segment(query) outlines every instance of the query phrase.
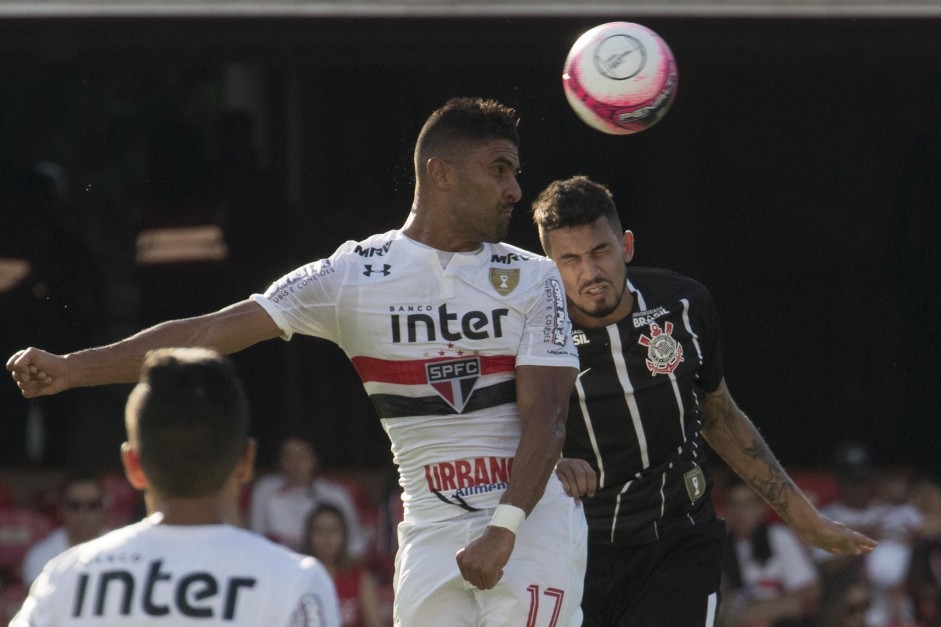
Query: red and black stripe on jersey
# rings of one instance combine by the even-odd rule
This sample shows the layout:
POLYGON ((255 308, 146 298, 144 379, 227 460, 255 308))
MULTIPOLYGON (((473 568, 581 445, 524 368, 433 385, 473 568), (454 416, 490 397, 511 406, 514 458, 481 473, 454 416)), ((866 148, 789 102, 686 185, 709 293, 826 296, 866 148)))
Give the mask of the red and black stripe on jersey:
POLYGON ((721 347, 718 315, 709 292, 699 283, 679 274, 663 269, 628 268, 627 284, 634 296, 633 313, 618 323, 605 328, 585 329, 575 325, 573 332, 580 359, 580 373, 570 405, 564 456, 586 459, 599 475, 599 491, 584 503, 592 540, 639 545, 656 540, 669 528, 690 525, 714 516, 709 495, 711 484, 704 466, 705 456, 697 394, 716 389, 722 380, 721 347))
MULTIPOLYGON (((466 401, 458 411, 440 395, 413 396, 406 394, 397 394, 392 391, 384 392, 370 392, 369 397, 379 416, 383 418, 389 418, 466 413, 515 402, 516 398, 516 379, 487 384, 487 376, 515 372, 515 356, 476 356, 479 361, 479 373, 466 401)), ((426 367, 430 364, 454 362, 454 358, 435 358, 416 360, 388 360, 358 355, 351 360, 364 384, 380 383, 405 390, 407 386, 427 386, 429 382, 426 367)))

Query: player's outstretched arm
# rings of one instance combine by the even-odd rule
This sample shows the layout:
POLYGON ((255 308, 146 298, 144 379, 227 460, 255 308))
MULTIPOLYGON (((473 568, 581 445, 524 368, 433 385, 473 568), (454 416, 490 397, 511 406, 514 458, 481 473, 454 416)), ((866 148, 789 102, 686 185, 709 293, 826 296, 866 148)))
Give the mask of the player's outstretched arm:
MULTIPOLYGON (((544 492, 547 482, 559 458, 564 438, 569 395, 574 383, 577 369, 565 367, 520 366, 516 369, 517 385, 517 401, 521 424, 520 442, 514 459, 512 479, 500 503, 520 508, 528 516, 544 492)), ((515 545, 515 533, 506 528, 490 525, 480 538, 473 541, 458 552, 456 558, 463 578, 479 589, 491 589, 498 583, 515 545)))
POLYGON ((703 421, 702 435, 710 445, 742 479, 748 483, 806 543, 836 554, 853 555, 870 552, 877 545, 876 541, 820 514, 779 463, 750 419, 740 410, 731 396, 723 379, 716 391, 703 394, 700 399, 703 421))
POLYGON ((127 338, 106 346, 87 349, 64 355, 56 355, 37 348, 29 348, 19 351, 10 357, 5 366, 25 397, 30 398, 53 394, 72 388, 117 383, 132 383, 137 381, 144 356, 148 351, 156 348, 197 346, 215 349, 224 355, 236 352, 260 341, 276 337, 280 332, 276 324, 260 305, 249 299, 207 315, 161 323, 127 338))

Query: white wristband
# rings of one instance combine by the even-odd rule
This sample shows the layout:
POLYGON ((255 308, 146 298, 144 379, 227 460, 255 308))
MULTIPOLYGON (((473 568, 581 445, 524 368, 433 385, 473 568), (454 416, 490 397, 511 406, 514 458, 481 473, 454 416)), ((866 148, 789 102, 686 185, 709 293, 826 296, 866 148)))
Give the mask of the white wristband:
POLYGON ((496 508, 489 526, 503 527, 516 534, 519 527, 525 519, 526 515, 523 509, 509 504, 499 504, 496 508))

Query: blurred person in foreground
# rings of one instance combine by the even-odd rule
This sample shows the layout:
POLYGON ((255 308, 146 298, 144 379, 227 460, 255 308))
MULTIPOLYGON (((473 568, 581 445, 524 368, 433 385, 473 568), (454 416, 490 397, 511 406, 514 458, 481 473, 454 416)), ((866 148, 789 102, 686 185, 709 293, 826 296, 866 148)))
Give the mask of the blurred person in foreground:
POLYGON ((309 627, 339 627, 338 605, 333 584, 323 566, 312 557, 303 557, 257 535, 229 524, 237 505, 239 487, 252 478, 256 444, 248 437, 249 411, 242 387, 230 362, 204 349, 163 349, 147 354, 139 382, 130 394, 126 409, 127 442, 122 445, 121 456, 126 475, 133 486, 144 491, 150 517, 74 548, 50 561, 32 587, 23 606, 10 627, 48 627, 67 625, 153 626, 158 621, 180 626, 211 625, 309 627))
POLYGON ((795 530, 806 543, 838 553, 856 554, 873 550, 876 541, 820 514, 781 466, 750 419, 737 406, 724 381, 718 313, 709 292, 696 281, 668 270, 627 267, 634 254, 634 233, 623 229, 609 189, 583 176, 552 182, 533 202, 533 215, 545 253, 557 262, 566 291, 581 368, 570 402, 564 456, 556 468, 570 494, 584 496, 589 532, 588 568, 583 603, 585 626, 688 627, 712 624, 719 603, 720 555, 725 525, 717 519, 710 495, 712 483, 706 464, 706 442, 795 530))
POLYGON ((62 521, 62 525, 30 548, 24 557, 21 569, 22 582, 27 586, 31 585, 48 562, 71 547, 98 537, 107 532, 105 524, 105 490, 102 478, 97 472, 84 469, 76 469, 65 476, 60 487, 57 510, 62 521))
POLYGON ((554 471, 564 440, 568 397, 574 383, 578 362, 560 276, 552 260, 502 242, 521 193, 517 178, 520 167, 518 112, 494 100, 455 97, 430 115, 419 133, 414 151, 415 185, 413 204, 403 227, 342 244, 332 256, 303 266, 276 281, 264 292, 207 315, 162 323, 110 345, 59 356, 34 347, 16 352, 6 366, 26 398, 49 395, 74 387, 126 382, 134 374, 147 350, 164 346, 205 346, 230 354, 262 341, 299 333, 333 341, 350 357, 388 435, 403 491, 404 520, 398 527, 399 546, 393 583, 395 620, 406 627, 438 625, 444 615, 450 627, 499 627, 510 624, 579 627, 586 551, 586 520, 579 504, 567 495, 554 471))

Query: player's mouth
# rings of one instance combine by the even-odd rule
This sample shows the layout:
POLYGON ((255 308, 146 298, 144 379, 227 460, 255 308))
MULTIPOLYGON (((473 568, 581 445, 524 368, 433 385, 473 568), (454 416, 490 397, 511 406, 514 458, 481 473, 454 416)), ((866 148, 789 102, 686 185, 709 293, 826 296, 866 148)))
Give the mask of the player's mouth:
POLYGON ((581 290, 582 295, 592 299, 604 298, 608 293, 610 289, 610 285, 606 282, 598 282, 600 283, 595 283, 581 290))

